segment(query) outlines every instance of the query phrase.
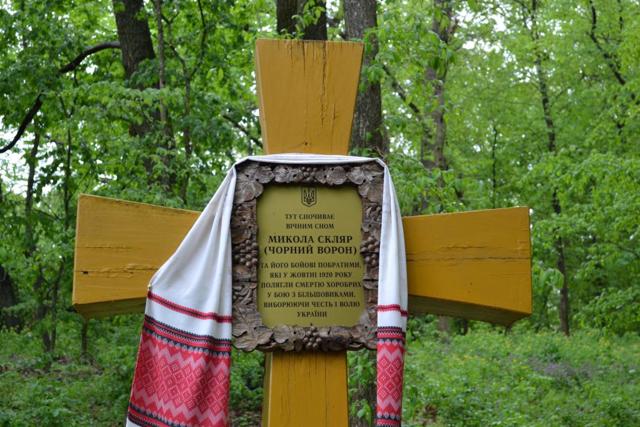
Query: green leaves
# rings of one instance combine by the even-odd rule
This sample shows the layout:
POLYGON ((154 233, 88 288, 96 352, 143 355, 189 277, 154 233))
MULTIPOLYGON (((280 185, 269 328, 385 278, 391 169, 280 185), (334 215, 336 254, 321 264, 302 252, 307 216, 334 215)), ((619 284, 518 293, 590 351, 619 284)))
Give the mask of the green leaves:
POLYGON ((469 335, 450 337, 450 344, 432 340, 409 341, 405 364, 405 381, 403 407, 403 425, 412 426, 438 425, 491 426, 527 425, 532 426, 559 425, 632 425, 640 422, 640 406, 633 396, 640 391, 640 382, 635 354, 639 350, 640 342, 637 335, 620 338, 604 336, 592 330, 581 331, 569 338, 550 333, 535 333, 519 331, 506 335, 483 328, 476 328, 469 335))
MULTIPOLYGON (((440 347, 425 338, 438 336, 428 322, 412 322, 409 336, 415 338, 408 362, 405 408, 409 425, 631 425, 638 422, 636 367, 628 353, 637 353, 638 309, 640 270, 640 119, 640 8, 636 2, 593 0, 598 19, 593 35, 591 9, 567 0, 540 2, 535 18, 517 1, 455 1, 389 0, 378 3, 378 30, 367 32, 365 39, 378 38, 381 51, 365 71, 366 80, 382 83, 385 136, 392 146, 388 161, 404 214, 423 214, 524 205, 531 207, 532 226, 534 315, 520 327, 543 332, 508 338, 485 331, 440 347), (575 326, 630 336, 618 338, 587 331, 566 342, 543 331, 557 329, 559 288, 567 280, 575 326), (542 106, 538 65, 544 70, 549 101, 548 112, 542 106), (435 165, 437 131, 444 132, 443 161, 435 165), (558 268, 558 241, 563 245, 566 261, 565 275, 558 268), (550 146, 547 112, 553 122, 555 149, 550 146), (555 191, 561 209, 551 205, 555 191), (451 29, 448 40, 441 30, 451 29)), ((19 424, 93 424, 61 406, 62 400, 93 415, 82 398, 97 374, 101 376, 87 405, 101 405, 105 395, 115 403, 96 412, 96 423, 118 420, 125 407, 137 339, 136 322, 125 318, 93 322, 89 332, 97 365, 68 366, 58 360, 63 351, 36 358, 38 341, 58 327, 64 351, 77 352, 79 319, 69 311, 76 195, 85 192, 198 210, 208 202, 228 167, 241 156, 260 152, 253 58, 254 39, 275 36, 274 1, 168 0, 163 2, 166 85, 157 89, 157 59, 144 62, 130 81, 125 81, 120 50, 109 50, 87 57, 75 71, 60 75, 57 70, 89 46, 117 39, 111 1, 75 2, 45 1, 8 1, 0 11, 0 136, 10 139, 40 92, 44 104, 13 153, 0 157, 0 263, 13 277, 19 302, 5 312, 24 319, 24 335, 3 335, 14 353, 26 352, 35 356, 15 363, 4 352, 0 364, 0 385, 21 384, 16 399, 5 395, 4 406, 19 424), (29 165, 33 165, 32 212, 25 214, 29 165), (67 383, 58 397, 55 382, 39 371, 47 367, 67 383), (169 126, 158 119, 160 104, 167 106, 169 126), (41 140, 37 156, 31 158, 36 132, 41 140), (37 402, 38 412, 28 412, 23 403, 37 402), (32 385, 21 379, 20 372, 37 378, 32 385), (60 291, 54 308, 53 287, 57 282, 60 291)), ((233 356, 238 373, 231 393, 247 425, 255 424, 261 393, 260 356, 233 356)), ((352 354, 351 392, 375 377, 370 359, 352 354)), ((322 6, 311 0, 298 18, 300 28, 317 21, 322 6)), ((369 421, 374 414, 364 399, 354 398, 352 412, 369 421)), ((148 19, 157 54, 156 22, 145 14, 148 19)), ((330 34, 339 39, 345 24, 338 22, 330 34)))
POLYGON ((592 299, 580 312, 577 317, 578 322, 584 326, 593 327, 621 335, 626 333, 633 334, 640 330, 640 313, 637 309, 640 303, 640 289, 636 287, 630 287, 621 289, 603 289, 601 294, 592 299))

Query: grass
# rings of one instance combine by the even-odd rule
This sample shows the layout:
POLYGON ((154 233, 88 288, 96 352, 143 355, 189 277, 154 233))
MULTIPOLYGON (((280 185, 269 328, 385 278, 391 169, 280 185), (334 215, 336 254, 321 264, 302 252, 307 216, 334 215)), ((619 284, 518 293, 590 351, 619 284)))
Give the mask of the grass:
MULTIPOLYGON (((441 337, 429 323, 414 321, 410 330, 405 369, 404 426, 640 426, 640 339, 637 335, 615 336, 591 330, 577 331, 570 339, 551 332, 534 333, 523 329, 507 334, 480 325, 466 336, 441 337)), ((90 358, 83 358, 80 353, 80 322, 71 316, 61 323, 56 353, 52 356, 42 355, 39 337, 34 331, 0 331, 0 415, 0 426, 119 426, 123 425, 139 336, 141 316, 122 316, 90 323, 90 358)), ((231 412, 236 426, 259 425, 262 394, 262 355, 234 353, 231 398, 231 412)), ((352 382, 361 380, 356 373, 368 371, 356 369, 352 382)))

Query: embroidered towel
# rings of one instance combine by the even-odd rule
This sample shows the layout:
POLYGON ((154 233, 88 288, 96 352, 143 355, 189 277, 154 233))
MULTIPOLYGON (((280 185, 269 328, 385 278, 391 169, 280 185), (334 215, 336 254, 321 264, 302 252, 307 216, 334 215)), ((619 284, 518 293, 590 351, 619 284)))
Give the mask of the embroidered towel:
MULTIPOLYGON (((231 355, 232 286, 230 221, 236 178, 235 164, 207 206, 176 251, 151 279, 146 305, 144 322, 126 421, 127 426, 188 426, 221 427, 230 425, 228 413, 231 355)), ((283 154, 251 157, 239 161, 236 165, 249 159, 260 162, 297 164, 333 164, 378 161, 384 168, 384 178, 378 288, 377 378, 376 426, 400 426, 401 411, 404 345, 407 311, 407 288, 405 252, 401 217, 388 168, 379 160, 357 157, 302 154, 283 154)))

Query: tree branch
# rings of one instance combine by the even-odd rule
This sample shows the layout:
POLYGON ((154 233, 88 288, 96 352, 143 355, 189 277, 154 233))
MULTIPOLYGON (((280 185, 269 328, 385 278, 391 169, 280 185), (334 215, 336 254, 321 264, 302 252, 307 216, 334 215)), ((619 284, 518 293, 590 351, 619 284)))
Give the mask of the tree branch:
MULTIPOLYGON (((31 122, 42 106, 42 91, 37 96, 33 104, 21 122, 15 135, 11 142, 3 147, 0 147, 0 154, 11 150, 17 143, 25 132, 27 127, 31 122)), ((80 65, 85 58, 95 53, 108 49, 120 49, 120 42, 105 42, 86 49, 71 61, 59 69, 57 73, 61 75, 74 70, 80 65)))
POLYGON ((391 84, 393 89, 401 99, 418 117, 422 117, 422 112, 414 102, 408 101, 408 98, 404 89, 399 83, 395 77, 391 72, 387 66, 384 64, 381 66, 387 75, 391 80, 391 84))
POLYGON ((200 45, 199 54, 194 67, 189 76, 189 78, 193 78, 193 77, 202 64, 204 59, 204 53, 206 45, 208 32, 207 25, 202 5, 200 0, 197 1, 197 2, 202 29, 202 32, 200 41, 200 45))
POLYGON ((610 69, 621 86, 625 86, 626 81, 620 72, 618 64, 615 58, 608 52, 604 48, 598 39, 596 35, 597 21, 597 11, 594 4, 592 0, 589 0, 589 4, 591 16, 591 24, 589 34, 589 36, 603 56, 607 65, 610 69))
POLYGON ((120 49, 120 42, 105 42, 107 43, 102 43, 89 48, 88 48, 67 64, 58 70, 59 74, 63 74, 67 72, 71 71, 77 68, 82 62, 85 58, 95 53, 108 49, 120 49))
POLYGON ((227 114, 222 114, 222 117, 231 123, 235 128, 239 130, 243 133, 253 142, 258 146, 262 146, 262 145, 261 141, 251 134, 249 130, 239 122, 234 119, 234 118, 227 114))
POLYGON ((20 124, 18 130, 16 134, 10 143, 0 149, 0 154, 5 152, 13 148, 19 140, 24 133, 26 129, 42 106, 42 92, 36 98, 36 100, 23 119, 20 124))

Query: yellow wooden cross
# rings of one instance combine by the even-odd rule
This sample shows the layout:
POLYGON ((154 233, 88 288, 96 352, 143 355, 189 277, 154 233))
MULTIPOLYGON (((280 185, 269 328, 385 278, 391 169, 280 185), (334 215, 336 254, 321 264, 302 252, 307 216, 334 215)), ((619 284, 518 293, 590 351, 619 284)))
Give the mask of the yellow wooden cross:
MULTIPOLYGON (((529 214, 527 208, 511 208, 438 215, 407 217, 403 219, 409 284, 409 310, 411 314, 429 313, 454 316, 508 325, 531 313, 531 288, 529 214)), ((347 154, 363 47, 360 43, 280 40, 258 40, 256 50, 257 80, 263 143, 266 153, 300 152, 326 154, 347 154)), ((86 318, 143 311, 148 283, 152 275, 174 251, 198 216, 198 212, 168 208, 86 195, 81 195, 78 202, 73 298, 74 307, 86 318)), ((266 359, 263 425, 272 427, 291 426, 347 426, 348 420, 346 352, 332 353, 271 353, 266 359)))

